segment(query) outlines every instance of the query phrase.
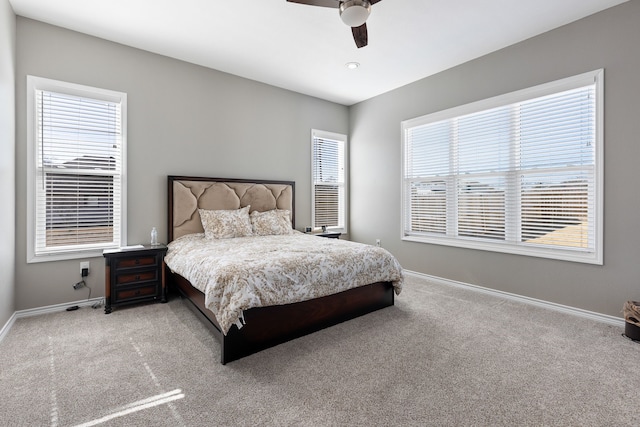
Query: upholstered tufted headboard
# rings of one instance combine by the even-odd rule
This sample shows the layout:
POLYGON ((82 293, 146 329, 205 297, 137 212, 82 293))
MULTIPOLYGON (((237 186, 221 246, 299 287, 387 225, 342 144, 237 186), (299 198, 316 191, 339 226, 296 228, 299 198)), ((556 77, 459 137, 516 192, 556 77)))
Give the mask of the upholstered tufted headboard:
POLYGON ((237 209, 250 205, 252 210, 263 211, 274 209, 285 209, 291 211, 292 226, 295 226, 295 215, 294 211, 295 203, 295 183, 291 181, 273 181, 177 176, 168 176, 168 199, 169 205, 168 220, 168 234, 169 242, 181 236, 192 233, 202 233, 203 229, 198 209, 219 210, 237 209))

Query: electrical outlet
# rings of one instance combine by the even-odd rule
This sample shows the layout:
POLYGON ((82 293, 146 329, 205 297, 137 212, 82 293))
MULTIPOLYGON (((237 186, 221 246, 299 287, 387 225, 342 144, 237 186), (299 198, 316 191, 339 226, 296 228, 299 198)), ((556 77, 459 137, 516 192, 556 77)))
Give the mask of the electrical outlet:
POLYGON ((89 275, 90 266, 90 262, 88 261, 83 261, 85 262, 80 262, 80 265, 81 277, 85 277, 89 275))
POLYGON ((381 247, 381 241, 380 239, 376 239, 376 245, 377 247, 381 247))

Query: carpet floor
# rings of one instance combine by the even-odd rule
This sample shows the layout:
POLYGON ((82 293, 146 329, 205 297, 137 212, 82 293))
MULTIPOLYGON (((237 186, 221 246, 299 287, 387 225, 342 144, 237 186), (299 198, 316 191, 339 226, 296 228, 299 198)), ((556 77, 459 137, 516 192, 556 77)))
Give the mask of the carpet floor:
POLYGON ((100 309, 87 308, 18 319, 0 344, 0 426, 251 426, 256 425, 349 426, 497 426, 501 425, 566 426, 640 425, 637 397, 637 379, 640 372, 640 345, 622 336, 622 328, 464 289, 431 283, 410 275, 395 305, 222 366, 219 362, 219 343, 177 296, 167 304, 149 304, 117 308, 108 316, 100 309))

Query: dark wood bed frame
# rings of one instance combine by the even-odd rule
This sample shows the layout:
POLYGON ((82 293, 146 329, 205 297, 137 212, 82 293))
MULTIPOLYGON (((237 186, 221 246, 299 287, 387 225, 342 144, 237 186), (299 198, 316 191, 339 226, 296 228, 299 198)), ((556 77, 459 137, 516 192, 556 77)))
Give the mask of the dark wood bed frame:
MULTIPOLYGON (((245 325, 240 329, 235 325, 224 335, 213 313, 205 307, 205 295, 195 288, 184 278, 167 270, 167 276, 170 289, 176 291, 189 302, 188 306, 201 318, 221 344, 221 363, 224 364, 285 342, 394 304, 394 291, 391 282, 379 282, 341 292, 336 294, 297 303, 248 309, 244 313, 245 325)), ((174 237, 174 197, 173 193, 174 181, 200 181, 290 185, 294 188, 294 182, 282 181, 248 180, 179 176, 168 176, 168 238, 170 243, 174 237)), ((294 204, 292 200, 291 214, 294 225, 294 204)))

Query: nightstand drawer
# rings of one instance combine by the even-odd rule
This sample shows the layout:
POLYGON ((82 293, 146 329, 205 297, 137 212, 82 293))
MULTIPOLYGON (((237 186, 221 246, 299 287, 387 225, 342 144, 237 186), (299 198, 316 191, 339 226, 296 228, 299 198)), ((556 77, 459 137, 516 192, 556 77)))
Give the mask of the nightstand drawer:
POLYGON ((156 296, 158 292, 158 287, 155 285, 148 286, 130 289, 116 290, 115 297, 115 302, 127 301, 131 301, 140 298, 145 298, 151 296, 156 296))
POLYGON ((158 262, 158 257, 154 256, 141 256, 137 257, 122 258, 117 260, 115 264, 116 270, 127 268, 145 267, 152 266, 156 266, 158 262))
POLYGON ((137 284, 138 283, 153 281, 158 281, 158 269, 153 270, 138 272, 127 274, 116 274, 115 284, 116 286, 137 284))

